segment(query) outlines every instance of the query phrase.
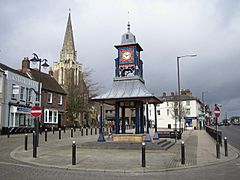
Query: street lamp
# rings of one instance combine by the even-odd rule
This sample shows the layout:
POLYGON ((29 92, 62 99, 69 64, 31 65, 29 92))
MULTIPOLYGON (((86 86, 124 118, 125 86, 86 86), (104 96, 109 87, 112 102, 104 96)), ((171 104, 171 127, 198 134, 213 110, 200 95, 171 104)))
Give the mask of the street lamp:
POLYGON ((190 57, 194 57, 198 55, 195 54, 187 54, 189 55, 177 56, 177 69, 178 85, 178 109, 179 125, 179 130, 181 130, 181 112, 180 107, 181 109, 181 105, 180 102, 181 104, 180 95, 180 76, 179 65, 179 61, 181 58, 190 57))
MULTIPOLYGON (((31 60, 30 58, 31 63, 32 61, 35 65, 35 63, 39 63, 38 74, 38 88, 36 101, 37 99, 38 103, 39 104, 34 104, 40 106, 40 94, 41 94, 40 90, 41 74, 41 67, 42 67, 46 68, 50 66, 47 63, 47 59, 43 59, 39 58, 37 54, 35 53, 33 53, 33 57, 34 56, 31 60), (41 63, 44 62, 43 64, 41 63)), ((34 123, 36 135, 36 146, 39 146, 39 117, 35 118, 35 123, 34 123)))
POLYGON ((203 122, 200 122, 201 124, 200 124, 200 129, 202 125, 203 125, 203 127, 205 127, 205 123, 206 123, 206 108, 205 108, 204 94, 209 92, 208 91, 204 91, 202 92, 203 113, 204 113, 204 121, 203 122), (202 124, 203 123, 203 124, 202 124))

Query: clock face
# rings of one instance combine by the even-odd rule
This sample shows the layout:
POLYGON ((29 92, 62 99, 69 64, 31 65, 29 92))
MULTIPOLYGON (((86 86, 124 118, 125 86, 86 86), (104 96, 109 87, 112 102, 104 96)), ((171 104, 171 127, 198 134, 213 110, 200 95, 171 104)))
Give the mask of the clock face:
POLYGON ((121 59, 123 63, 129 63, 133 61, 133 57, 132 53, 133 55, 132 50, 122 50, 121 55, 121 59))

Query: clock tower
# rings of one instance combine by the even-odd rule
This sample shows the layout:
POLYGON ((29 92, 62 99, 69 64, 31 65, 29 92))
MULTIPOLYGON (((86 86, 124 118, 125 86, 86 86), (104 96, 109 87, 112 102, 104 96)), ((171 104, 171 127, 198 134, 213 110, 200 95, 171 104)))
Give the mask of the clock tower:
POLYGON ((128 77, 132 77, 137 76, 143 79, 143 63, 141 59, 140 58, 140 52, 143 50, 140 45, 136 42, 136 38, 135 37, 130 31, 130 24, 128 21, 127 33, 123 33, 121 43, 120 45, 115 45, 118 51, 118 56, 115 60, 115 77, 125 78, 128 77))

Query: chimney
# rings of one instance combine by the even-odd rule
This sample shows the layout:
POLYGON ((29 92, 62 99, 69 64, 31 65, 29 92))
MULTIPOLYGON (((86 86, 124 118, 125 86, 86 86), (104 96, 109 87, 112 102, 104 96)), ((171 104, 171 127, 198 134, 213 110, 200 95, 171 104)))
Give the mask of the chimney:
POLYGON ((24 57, 24 59, 22 61, 22 67, 21 71, 24 73, 28 72, 27 71, 30 67, 30 62, 28 58, 29 57, 24 57))
POLYGON ((49 69, 49 75, 53 76, 53 71, 51 67, 49 69))
POLYGON ((166 97, 166 92, 163 92, 163 97, 166 97))

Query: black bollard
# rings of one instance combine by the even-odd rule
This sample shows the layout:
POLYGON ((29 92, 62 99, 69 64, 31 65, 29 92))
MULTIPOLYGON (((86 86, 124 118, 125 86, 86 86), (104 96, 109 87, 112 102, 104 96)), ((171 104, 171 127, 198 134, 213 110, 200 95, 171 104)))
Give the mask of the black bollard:
POLYGON ((61 128, 59 128, 59 139, 61 139, 61 128))
POLYGON ((76 132, 76 127, 74 123, 74 132, 76 132))
POLYGON ((95 128, 95 136, 97 133, 97 128, 95 128))
POLYGON ((84 132, 83 131, 83 127, 81 130, 81 136, 83 136, 84 132))
POLYGON ((8 128, 7 131, 7 137, 10 138, 10 128, 8 128))
POLYGON ((227 141, 227 137, 224 137, 224 146, 225 152, 225 156, 228 156, 228 148, 227 141))
POLYGON ((185 148, 184 141, 182 141, 181 146, 181 164, 185 164, 185 148))
POLYGON ((216 144, 216 153, 217 159, 220 159, 220 145, 218 141, 216 144))
POLYGON ((145 146, 146 146, 144 141, 142 144, 142 167, 146 167, 146 159, 145 146))
POLYGON ((66 127, 64 124, 64 126, 64 134, 66 131, 65 132, 66 127))
POLYGON ((37 158, 37 143, 36 145, 37 136, 34 130, 33 135, 33 158, 37 158))
POLYGON ((45 129, 45 142, 47 142, 47 129, 45 129))
POLYGON ((71 138, 73 138, 73 128, 71 128, 71 138))
POLYGON ((74 140, 72 143, 72 165, 76 165, 76 144, 74 140))
POLYGON ((88 136, 88 128, 86 128, 86 136, 88 136))
POLYGON ((92 135, 92 127, 90 130, 90 134, 92 135))
POLYGON ((28 147, 27 148, 28 142, 28 134, 25 134, 25 151, 27 151, 28 147))

